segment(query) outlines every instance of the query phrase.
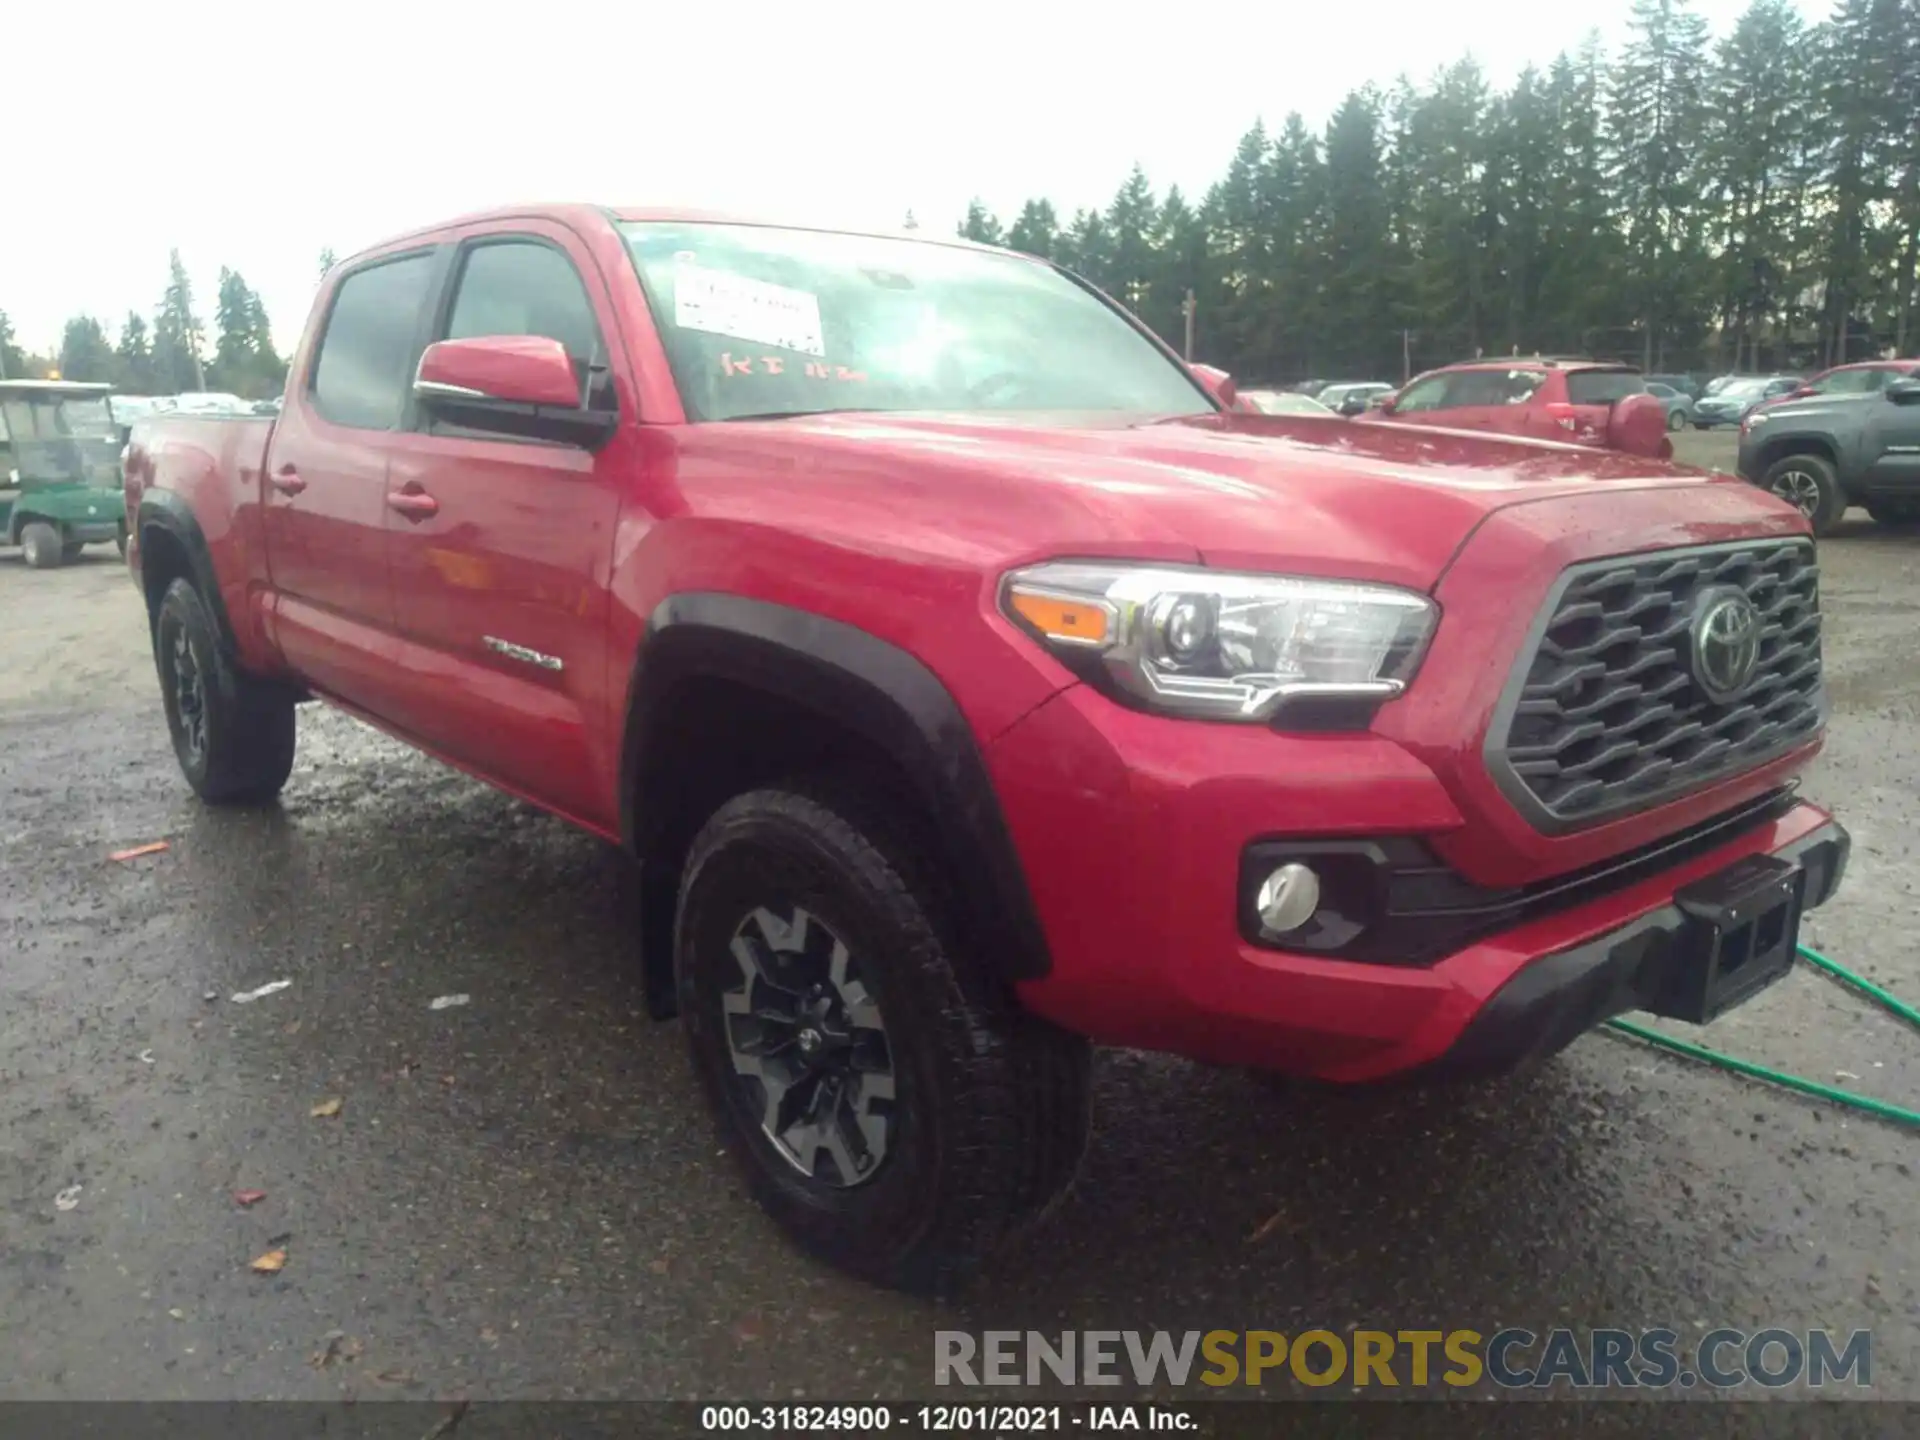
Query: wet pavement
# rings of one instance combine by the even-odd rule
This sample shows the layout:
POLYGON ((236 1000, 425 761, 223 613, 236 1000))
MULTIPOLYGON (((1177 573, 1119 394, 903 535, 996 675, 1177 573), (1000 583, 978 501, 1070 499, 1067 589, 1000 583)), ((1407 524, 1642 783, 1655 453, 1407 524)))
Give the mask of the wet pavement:
MULTIPOLYGON (((191 800, 165 740, 137 597, 109 554, 45 575, 0 558, 0 1029, 0 1398, 148 1397, 857 1398, 931 1396, 934 1329, 1671 1327, 1690 1339, 1713 1327, 1873 1328, 1875 1391, 1920 1398, 1920 1278, 1915 1262, 1920 1136, 1592 1035, 1533 1077, 1472 1091, 1348 1095, 1274 1088, 1242 1073, 1117 1052, 1097 1060, 1097 1131, 1078 1189, 1043 1232, 956 1304, 942 1307, 857 1285, 798 1255, 752 1205, 720 1154, 674 1028, 644 1018, 628 871, 608 848, 317 706, 301 710, 299 763, 278 810, 213 814, 191 800), (34 638, 34 611, 52 605, 61 643, 34 638), (109 853, 164 838, 165 853, 114 863, 109 853), (229 997, 285 978, 291 986, 244 1005, 229 997), (278 1248, 285 1268, 256 1275, 248 1263, 278 1248)), ((1846 890, 1808 925, 1809 942, 1908 996, 1920 996, 1914 939, 1920 538, 1876 531, 1861 518, 1822 547, 1835 724, 1807 793, 1841 813, 1857 842, 1846 890)), ((1920 1039, 1803 969, 1712 1030, 1712 1044, 1920 1106, 1920 1039)))

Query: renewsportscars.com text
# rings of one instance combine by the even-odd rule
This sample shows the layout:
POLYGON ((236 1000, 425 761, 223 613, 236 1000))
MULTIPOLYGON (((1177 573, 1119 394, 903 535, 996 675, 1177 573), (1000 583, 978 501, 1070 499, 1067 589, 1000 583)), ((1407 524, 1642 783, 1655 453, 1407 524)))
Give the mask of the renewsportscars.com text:
POLYGON ((935 1383, 940 1386, 1107 1385, 1237 1386, 1472 1387, 1486 1381, 1507 1389, 1627 1389, 1777 1387, 1871 1386, 1872 1332, 1771 1328, 1750 1332, 1727 1328, 1711 1330, 1689 1345, 1672 1329, 1529 1330, 1510 1326, 1484 1334, 1478 1330, 1310 1330, 1291 1335, 1275 1331, 1086 1331, 1049 1334, 1033 1331, 935 1332, 935 1383))

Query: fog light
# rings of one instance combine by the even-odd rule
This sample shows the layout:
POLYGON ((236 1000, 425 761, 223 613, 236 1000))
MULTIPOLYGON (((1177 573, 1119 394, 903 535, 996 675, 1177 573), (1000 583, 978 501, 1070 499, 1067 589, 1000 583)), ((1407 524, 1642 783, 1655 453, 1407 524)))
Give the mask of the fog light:
POLYGON ((1263 927, 1269 932, 1283 934, 1300 928, 1312 918, 1320 902, 1320 883, 1315 871, 1300 863, 1288 863, 1273 870, 1262 883, 1256 896, 1256 908, 1263 927))

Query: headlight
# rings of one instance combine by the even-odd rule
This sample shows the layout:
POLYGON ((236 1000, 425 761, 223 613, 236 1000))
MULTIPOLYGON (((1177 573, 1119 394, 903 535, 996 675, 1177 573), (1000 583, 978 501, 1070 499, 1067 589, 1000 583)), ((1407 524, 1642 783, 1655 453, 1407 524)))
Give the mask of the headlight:
POLYGON ((1419 663, 1438 619, 1438 608, 1424 595, 1391 587, 1303 578, 1218 572, 1204 569, 1089 562, 1054 562, 1008 575, 1002 602, 1009 616, 1081 671, 1106 679, 1126 695, 1154 709, 1197 718, 1266 721, 1291 701, 1311 697, 1379 702, 1401 693, 1419 663))
POLYGON ((1771 417, 1764 411, 1756 411, 1744 416, 1744 428, 1751 428, 1768 422, 1771 417))

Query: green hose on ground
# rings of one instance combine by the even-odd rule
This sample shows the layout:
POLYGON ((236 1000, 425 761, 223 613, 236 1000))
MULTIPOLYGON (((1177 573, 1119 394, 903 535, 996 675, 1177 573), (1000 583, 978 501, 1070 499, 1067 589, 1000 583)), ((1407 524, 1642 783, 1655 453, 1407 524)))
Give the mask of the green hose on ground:
MULTIPOLYGON (((1605 1022, 1609 1029, 1646 1043, 1741 1074, 1920 1129, 1920 1112, 1768 1067, 1685 1041, 1631 1021, 1616 1019, 1605 1022)), ((1819 969, 1858 990, 1886 1010, 1920 1029, 1920 1011, 1875 983, 1805 945, 1798 946, 1798 955, 1819 969)))

